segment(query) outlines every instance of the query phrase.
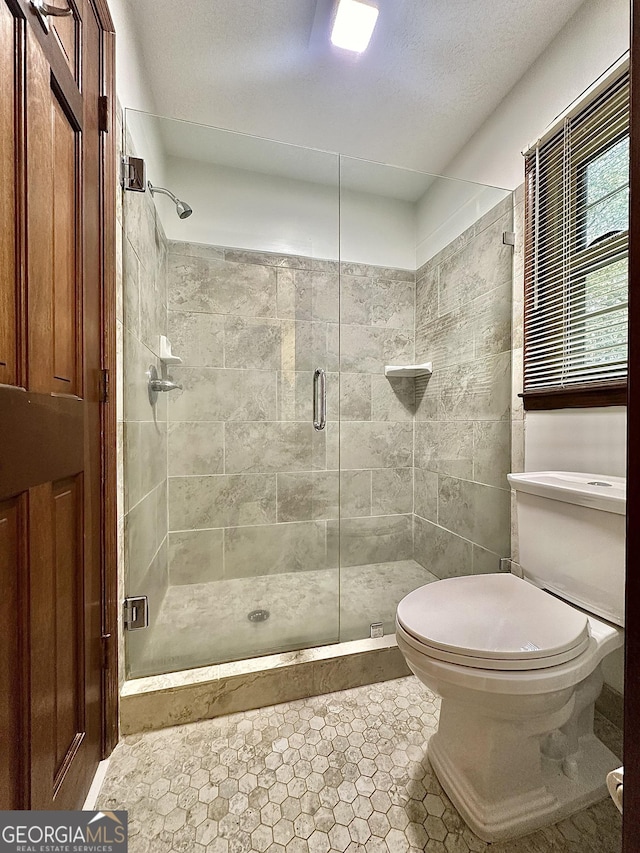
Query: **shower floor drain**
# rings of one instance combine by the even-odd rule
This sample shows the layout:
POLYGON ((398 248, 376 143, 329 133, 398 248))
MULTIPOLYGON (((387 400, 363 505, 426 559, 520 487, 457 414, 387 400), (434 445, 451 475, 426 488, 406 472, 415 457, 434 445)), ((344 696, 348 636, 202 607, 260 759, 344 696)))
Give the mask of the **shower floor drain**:
POLYGON ((250 612, 247 617, 249 621, 254 622, 264 622, 269 618, 270 614, 269 610, 263 609, 257 609, 250 612))

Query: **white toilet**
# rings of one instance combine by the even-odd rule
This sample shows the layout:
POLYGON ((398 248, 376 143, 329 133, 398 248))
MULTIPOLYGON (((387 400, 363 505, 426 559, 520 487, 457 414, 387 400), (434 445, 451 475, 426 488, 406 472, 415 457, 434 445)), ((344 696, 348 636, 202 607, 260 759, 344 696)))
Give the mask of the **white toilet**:
POLYGON ((562 472, 508 475, 516 496, 521 573, 462 576, 434 582, 411 592, 398 605, 396 623, 397 642, 410 668, 424 684, 442 697, 438 731, 429 741, 428 757, 443 787, 471 829, 485 841, 512 838, 557 821, 607 796, 606 775, 621 762, 593 735, 594 705, 602 686, 601 662, 609 653, 623 645, 624 603, 626 481, 622 478, 562 472))

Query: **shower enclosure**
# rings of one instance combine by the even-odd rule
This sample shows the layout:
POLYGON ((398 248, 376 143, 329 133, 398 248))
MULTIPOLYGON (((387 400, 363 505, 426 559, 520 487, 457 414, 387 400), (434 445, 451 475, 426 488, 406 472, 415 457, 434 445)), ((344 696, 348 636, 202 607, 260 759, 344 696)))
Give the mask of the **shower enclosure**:
POLYGON ((124 192, 121 212, 123 275, 119 325, 124 377, 121 425, 124 472, 121 511, 125 595, 148 599, 149 627, 127 631, 127 675, 136 677, 391 633, 397 601, 415 587, 447 575, 499 570, 501 557, 509 556, 509 466, 512 249, 502 237, 513 229, 511 193, 140 113, 125 112, 124 154, 143 158, 152 192, 124 192), (385 376, 387 366, 413 368, 415 375, 385 376), (432 362, 433 373, 414 366, 432 362))

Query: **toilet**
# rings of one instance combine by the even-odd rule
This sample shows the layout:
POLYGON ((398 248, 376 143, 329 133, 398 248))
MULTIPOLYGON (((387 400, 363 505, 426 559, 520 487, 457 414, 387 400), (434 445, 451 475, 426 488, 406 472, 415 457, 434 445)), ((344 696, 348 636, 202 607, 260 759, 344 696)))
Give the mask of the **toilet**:
POLYGON ((396 640, 412 672, 442 699, 438 729, 428 742, 428 757, 441 785, 471 829, 486 842, 517 837, 564 818, 607 796, 606 775, 621 763, 593 733, 594 704, 604 683, 600 665, 606 656, 623 645, 626 485, 624 478, 566 472, 541 472, 507 475, 516 496, 520 564, 509 573, 461 576, 433 582, 408 594, 397 606, 396 640))

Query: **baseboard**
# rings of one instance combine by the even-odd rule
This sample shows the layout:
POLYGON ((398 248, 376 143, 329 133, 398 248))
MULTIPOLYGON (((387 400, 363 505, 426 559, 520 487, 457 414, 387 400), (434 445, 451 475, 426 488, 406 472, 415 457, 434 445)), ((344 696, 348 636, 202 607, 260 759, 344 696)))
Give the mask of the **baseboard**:
POLYGON ((600 695, 595 704, 597 710, 614 725, 619 729, 623 729, 624 711, 624 699, 623 695, 605 683, 600 695))

